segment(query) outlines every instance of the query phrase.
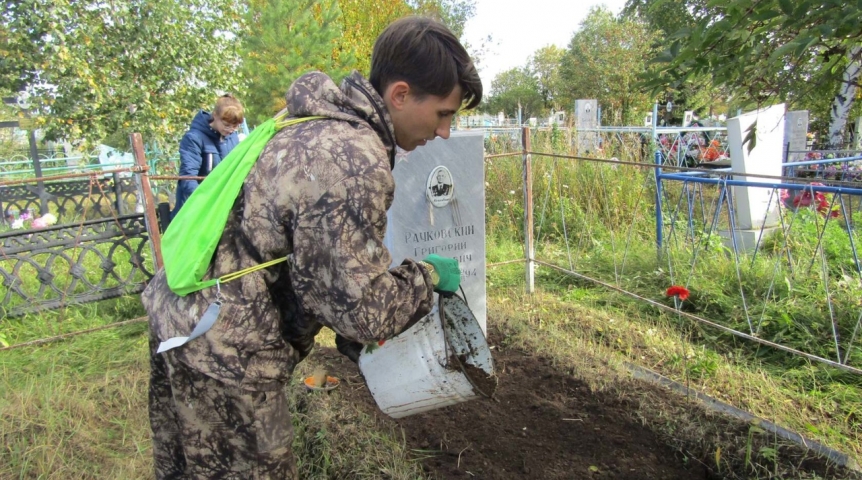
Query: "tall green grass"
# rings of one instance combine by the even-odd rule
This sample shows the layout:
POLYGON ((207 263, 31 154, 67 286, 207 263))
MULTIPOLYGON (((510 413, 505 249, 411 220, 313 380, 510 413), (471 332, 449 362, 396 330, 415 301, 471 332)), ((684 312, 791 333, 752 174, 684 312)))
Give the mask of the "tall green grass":
MULTIPOLYGON (((717 189, 699 189, 692 208, 696 215, 690 224, 687 218, 688 204, 681 195, 685 193, 678 182, 665 182, 664 211, 664 244, 660 250, 656 244, 655 185, 652 169, 564 158, 552 158, 536 153, 532 154, 534 227, 538 258, 574 270, 654 300, 662 300, 665 289, 674 283, 688 286, 693 296, 681 305, 684 310, 745 332, 752 330, 762 338, 826 358, 838 359, 833 337, 833 321, 841 339, 853 337, 860 310, 858 302, 862 288, 851 251, 849 233, 834 219, 828 223, 814 210, 785 211, 785 223, 793 226, 786 236, 783 232, 768 238, 756 255, 742 253, 738 260, 732 251, 724 245, 717 232, 730 224, 727 205, 723 204, 716 228, 710 232, 717 201, 717 189), (822 232, 822 249, 816 249, 822 232), (820 274, 824 263, 827 275, 820 274)), ((498 242, 510 238, 523 238, 522 160, 517 158, 487 160, 486 173, 489 236, 498 242)), ((700 326, 695 329, 703 342, 721 350, 741 348, 755 358, 790 368, 808 362, 753 343, 740 343, 734 338, 700 326)), ((574 153, 560 133, 553 130, 539 133, 533 143, 533 152, 574 153)), ((854 365, 862 365, 862 341, 847 352, 845 341, 840 354, 854 365)), ((640 146, 620 145, 617 151, 625 161, 642 161, 640 146)), ((559 274, 549 274, 553 282, 565 288, 581 287, 582 280, 561 279, 559 274)), ((502 149, 493 144, 486 146, 490 154, 502 149)), ((850 230, 857 245, 862 245, 855 231, 850 230)), ((613 143, 607 143, 606 150, 613 151, 613 143)), ((654 310, 643 303, 639 309, 654 310)))

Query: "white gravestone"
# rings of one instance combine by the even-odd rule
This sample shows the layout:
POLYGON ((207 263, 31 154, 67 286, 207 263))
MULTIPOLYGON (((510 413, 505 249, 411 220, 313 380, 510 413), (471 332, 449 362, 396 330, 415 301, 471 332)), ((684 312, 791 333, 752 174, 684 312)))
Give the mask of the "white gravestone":
POLYGON ((691 110, 686 110, 685 112, 684 110, 683 125, 685 127, 690 127, 694 120, 694 112, 691 110))
POLYGON ((803 111, 791 111, 786 113, 785 124, 785 135, 784 142, 785 148, 789 150, 787 157, 788 162, 804 161, 805 157, 809 119, 809 112, 805 110, 803 111))
MULTIPOLYGON (((780 176, 782 172, 785 112, 785 104, 780 104, 775 106, 729 119, 727 130, 732 172, 780 176), (756 122, 756 140, 754 148, 749 152, 749 143, 745 142, 750 127, 756 122)), ((761 231, 773 228, 778 222, 778 195, 768 188, 732 186, 736 207, 737 244, 741 249, 748 250, 754 248, 760 240, 761 231)), ((779 180, 740 175, 733 178, 737 180, 766 183, 777 183, 779 180)), ((729 232, 722 232, 723 236, 729 237, 729 232)))
POLYGON ((485 224, 484 158, 483 150, 484 134, 480 132, 453 132, 448 140, 436 139, 412 152, 402 152, 397 155, 393 174, 396 185, 394 201, 388 213, 388 226, 384 243, 392 255, 394 266, 400 264, 405 257, 420 260, 433 253, 457 259, 461 268, 461 284, 468 304, 484 331, 486 331, 487 308, 486 299, 485 224))
POLYGON ((578 153, 582 155, 594 155, 599 145, 598 134, 594 132, 581 132, 580 129, 595 129, 598 125, 598 102, 594 99, 583 99, 575 101, 575 108, 576 128, 578 131, 578 153))

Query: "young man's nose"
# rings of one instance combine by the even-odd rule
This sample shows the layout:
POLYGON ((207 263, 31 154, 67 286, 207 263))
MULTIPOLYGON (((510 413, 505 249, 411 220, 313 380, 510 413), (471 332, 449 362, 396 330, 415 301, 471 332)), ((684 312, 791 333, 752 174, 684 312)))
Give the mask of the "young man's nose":
POLYGON ((446 124, 439 126, 435 132, 436 136, 437 136, 444 139, 448 139, 450 136, 450 123, 447 122, 446 124))

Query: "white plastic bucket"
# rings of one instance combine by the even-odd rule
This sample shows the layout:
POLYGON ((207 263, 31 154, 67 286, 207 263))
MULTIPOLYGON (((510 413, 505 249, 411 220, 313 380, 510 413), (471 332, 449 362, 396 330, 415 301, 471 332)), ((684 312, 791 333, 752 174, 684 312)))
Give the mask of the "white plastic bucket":
POLYGON ((484 334, 478 322, 462 299, 454 295, 440 298, 431 312, 414 326, 370 353, 363 349, 358 364, 372 395, 381 411, 394 418, 399 418, 467 401, 481 395, 492 396, 496 387, 496 378, 493 373, 493 360, 484 334))

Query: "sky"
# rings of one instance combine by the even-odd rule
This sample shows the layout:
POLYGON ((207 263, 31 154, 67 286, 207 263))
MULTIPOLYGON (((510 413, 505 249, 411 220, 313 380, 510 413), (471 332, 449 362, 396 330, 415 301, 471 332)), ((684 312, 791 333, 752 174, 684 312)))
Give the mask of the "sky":
POLYGON ((524 66, 529 56, 540 48, 552 44, 565 49, 571 39, 592 6, 604 5, 615 14, 619 13, 625 5, 625 0, 475 0, 476 15, 465 24, 464 40, 476 47, 483 43, 484 38, 491 34, 493 41, 489 50, 480 61, 480 73, 483 83, 484 91, 490 93, 491 83, 497 73, 513 68, 524 66))

